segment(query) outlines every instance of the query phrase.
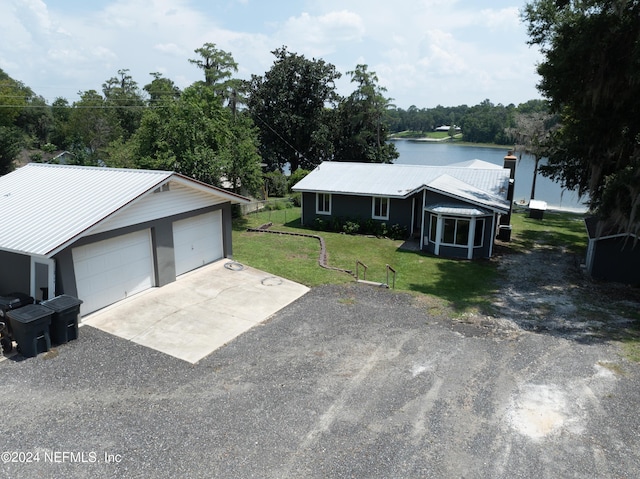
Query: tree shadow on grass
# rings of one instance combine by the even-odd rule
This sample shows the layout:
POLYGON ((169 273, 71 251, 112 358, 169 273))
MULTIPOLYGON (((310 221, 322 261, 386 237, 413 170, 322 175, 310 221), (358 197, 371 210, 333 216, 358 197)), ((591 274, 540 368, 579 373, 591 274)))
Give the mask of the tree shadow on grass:
POLYGON ((448 302, 456 312, 476 311, 485 314, 490 314, 493 295, 496 293, 499 274, 494 263, 487 260, 464 260, 439 258, 424 252, 401 249, 397 253, 414 256, 416 261, 430 262, 425 267, 425 275, 424 282, 410 282, 408 286, 410 290, 440 298, 448 302))

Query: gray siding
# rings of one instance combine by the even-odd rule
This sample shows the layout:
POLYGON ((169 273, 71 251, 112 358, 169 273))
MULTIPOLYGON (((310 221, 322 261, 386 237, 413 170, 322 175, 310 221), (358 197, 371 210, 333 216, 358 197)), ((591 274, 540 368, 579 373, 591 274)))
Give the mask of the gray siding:
MULTIPOLYGON (((313 226, 315 219, 319 218, 326 221, 333 218, 367 220, 372 219, 372 205, 373 197, 369 196, 343 195, 333 194, 332 199, 331 215, 316 214, 316 193, 305 193, 303 195, 303 205, 302 209, 303 223, 306 226, 313 226)), ((376 220, 374 221, 384 222, 389 226, 397 224, 406 227, 409 232, 411 225, 411 217, 412 211, 419 211, 421 199, 416 199, 415 208, 411 208, 414 198, 419 195, 415 195, 407 199, 399 199, 391 198, 389 204, 389 220, 376 220)), ((419 227, 419 222, 417 218, 414 227, 419 227)))
MULTIPOLYGON (((154 262, 155 280, 157 286, 163 286, 176 280, 175 260, 173 240, 173 222, 217 210, 222 210, 223 246, 224 257, 232 257, 231 237, 232 229, 232 217, 230 203, 226 203, 172 216, 104 232, 82 238, 55 256, 57 269, 56 286, 56 294, 64 293, 77 296, 77 292, 73 262, 71 250, 76 247, 112 238, 137 231, 151 229, 154 262)), ((30 259, 26 256, 28 265, 30 259)))
POLYGON ((640 285, 640 243, 636 244, 634 248, 634 239, 630 237, 626 242, 624 237, 597 240, 595 244, 595 249, 592 260, 591 271, 591 276, 595 279, 605 281, 617 282, 634 285, 640 285))
POLYGON ((18 292, 29 293, 30 289, 30 269, 31 265, 29 256, 22 255, 14 253, 0 251, 0 295, 8 294, 12 292, 18 292))

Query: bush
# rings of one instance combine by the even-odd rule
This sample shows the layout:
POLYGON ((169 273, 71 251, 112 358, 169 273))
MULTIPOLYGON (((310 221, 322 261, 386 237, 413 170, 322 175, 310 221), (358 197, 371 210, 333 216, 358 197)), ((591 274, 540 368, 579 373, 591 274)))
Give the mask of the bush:
POLYGON ((326 222, 320 218, 316 217, 314 221, 313 227, 317 230, 324 231, 326 228, 326 222))
POLYGON ((301 207, 302 205, 302 193, 298 192, 292 194, 290 198, 293 205, 293 206, 297 207, 301 207))
POLYGON ((408 232, 406 227, 398 224, 393 224, 395 225, 392 225, 389 231, 389 236, 391 239, 398 240, 402 240, 407 238, 408 236, 408 232))
POLYGON ((359 223, 355 221, 351 221, 347 220, 342 226, 342 231, 347 234, 356 234, 358 233, 360 229, 360 225, 359 223))

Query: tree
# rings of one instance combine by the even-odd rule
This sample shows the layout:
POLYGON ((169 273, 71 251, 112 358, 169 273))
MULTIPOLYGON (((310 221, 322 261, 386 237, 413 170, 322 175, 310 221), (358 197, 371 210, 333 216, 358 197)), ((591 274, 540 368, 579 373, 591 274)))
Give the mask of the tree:
POLYGON ((204 82, 206 86, 213 88, 217 96, 224 101, 230 98, 234 83, 231 79, 233 73, 238 71, 238 66, 231 53, 218 49, 214 43, 206 43, 200 48, 193 51, 200 55, 201 59, 189 59, 188 61, 204 71, 205 78, 204 82))
POLYGON ((163 77, 161 73, 155 72, 149 74, 154 78, 151 82, 143 87, 149 96, 149 106, 154 107, 162 104, 167 100, 176 100, 181 94, 180 90, 172 80, 163 77))
POLYGON ((33 93, 29 90, 21 83, 13 79, 0 68, 0 126, 13 126, 17 118, 23 110, 27 103, 27 100, 33 93))
POLYGON ((261 164, 261 160, 258 150, 258 132, 253 122, 246 112, 231 114, 229 122, 230 140, 222 149, 219 155, 222 166, 222 174, 235 193, 257 195, 263 186, 261 164))
POLYGON ((584 0, 537 0, 526 4, 521 16, 527 24, 531 44, 539 47, 545 58, 537 68, 541 78, 538 88, 549 101, 552 112, 561 115, 561 126, 553 138, 553 147, 546 165, 541 166, 541 173, 561 183, 564 188, 577 191, 581 195, 589 195, 590 208, 622 232, 640 234, 640 99, 640 1, 584 0))
POLYGON ((14 169, 14 161, 24 144, 23 135, 20 129, 10 126, 4 126, 0 125, 0 176, 10 172, 14 169))
POLYGON ((515 116, 515 127, 507 129, 508 135, 513 138, 515 145, 515 151, 519 153, 520 160, 523 153, 533 156, 534 160, 534 165, 532 185, 530 199, 535 199, 535 193, 537 176, 540 160, 549 155, 550 141, 553 131, 557 129, 558 125, 558 117, 547 112, 541 111, 529 110, 529 113, 522 113, 518 112, 515 116))
POLYGON ((122 136, 122 131, 118 119, 113 109, 106 108, 105 99, 95 90, 80 92, 80 100, 74 103, 70 114, 69 121, 73 137, 73 149, 79 163, 98 164, 101 152, 108 146, 110 142, 122 136))
POLYGON ((58 96, 53 102, 51 106, 51 111, 53 119, 52 129, 50 137, 50 141, 60 149, 70 149, 72 146, 72 133, 70 121, 71 113, 71 107, 66 99, 58 96))
POLYGON ((292 172, 300 167, 311 169, 324 160, 331 148, 331 135, 326 121, 327 115, 326 108, 335 104, 338 98, 335 89, 335 81, 342 76, 332 64, 316 59, 309 60, 302 55, 288 52, 285 46, 272 52, 277 59, 271 68, 263 77, 252 76, 248 104, 252 118, 260 131, 261 155, 270 170, 281 169, 288 163, 292 172))
POLYGON ((129 69, 122 69, 117 71, 119 77, 113 77, 107 80, 103 85, 103 90, 105 101, 105 106, 113 110, 125 139, 130 137, 137 129, 139 126, 145 104, 137 84, 128 73, 129 69))
POLYGON ((508 144, 510 141, 505 132, 505 128, 512 126, 512 118, 515 111, 515 105, 510 105, 506 107, 502 105, 493 105, 488 98, 478 105, 471 107, 461 119, 460 124, 466 141, 481 143, 485 143, 508 144))
POLYGON ((394 144, 387 143, 388 128, 384 121, 385 113, 390 100, 382 94, 386 90, 378 85, 378 78, 374 72, 369 72, 367 65, 357 65, 356 70, 347 73, 352 77, 352 82, 357 84, 356 90, 338 106, 338 128, 335 144, 334 160, 345 161, 384 163, 390 163, 399 156, 394 144))

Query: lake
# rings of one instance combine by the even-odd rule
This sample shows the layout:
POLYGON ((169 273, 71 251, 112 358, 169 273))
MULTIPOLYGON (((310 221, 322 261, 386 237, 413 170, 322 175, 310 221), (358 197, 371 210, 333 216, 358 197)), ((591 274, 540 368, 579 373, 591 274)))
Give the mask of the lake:
MULTIPOLYGON (((402 164, 447 165, 453 163, 477 159, 496 164, 503 165, 508 148, 479 147, 458 145, 440 142, 423 142, 399 140, 394 142, 400 155, 393 163, 402 164)), ((587 211, 586 207, 575 192, 563 190, 560 185, 543 176, 538 173, 536 185, 535 198, 546 202, 550 208, 582 212, 587 211)), ((530 155, 523 155, 521 160, 517 162, 516 167, 514 201, 528 203, 530 198, 533 175, 534 161, 530 155)))

